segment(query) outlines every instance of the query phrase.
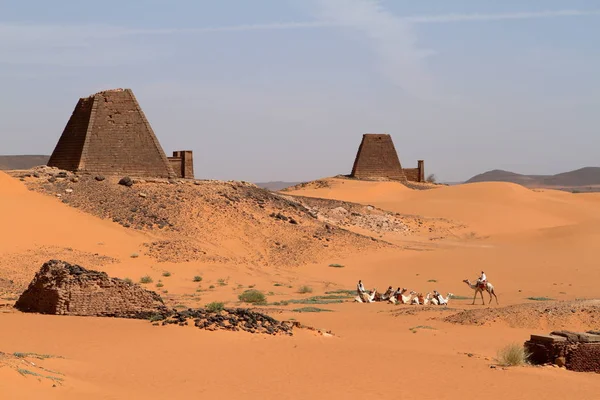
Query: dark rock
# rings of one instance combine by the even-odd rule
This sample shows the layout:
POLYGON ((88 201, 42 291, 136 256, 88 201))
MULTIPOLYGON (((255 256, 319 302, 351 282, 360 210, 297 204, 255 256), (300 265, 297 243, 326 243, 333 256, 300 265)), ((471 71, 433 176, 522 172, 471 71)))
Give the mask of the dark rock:
POLYGON ((127 187, 131 187, 133 184, 133 180, 129 177, 126 176, 126 177, 121 178, 118 183, 120 185, 126 186, 127 187))
POLYGON ((100 175, 97 176, 96 175, 94 179, 97 181, 104 181, 105 179, 105 177, 100 175))

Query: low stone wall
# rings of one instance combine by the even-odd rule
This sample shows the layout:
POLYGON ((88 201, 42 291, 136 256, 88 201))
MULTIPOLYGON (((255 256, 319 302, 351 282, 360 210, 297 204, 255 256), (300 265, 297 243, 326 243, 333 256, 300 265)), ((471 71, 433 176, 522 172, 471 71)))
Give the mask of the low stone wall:
POLYGON ((552 332, 550 335, 532 335, 529 341, 525 342, 524 346, 526 351, 530 353, 529 361, 533 364, 539 365, 546 364, 555 364, 573 371, 582 372, 600 372, 600 336, 594 332, 581 333, 565 331, 552 332))
POLYGON ((77 265, 72 265, 67 262, 58 260, 50 260, 44 264, 15 304, 15 308, 24 312, 32 312, 46 314, 135 318, 147 318, 157 314, 166 315, 168 311, 159 295, 140 286, 117 278, 110 278, 106 273, 89 270, 77 265))

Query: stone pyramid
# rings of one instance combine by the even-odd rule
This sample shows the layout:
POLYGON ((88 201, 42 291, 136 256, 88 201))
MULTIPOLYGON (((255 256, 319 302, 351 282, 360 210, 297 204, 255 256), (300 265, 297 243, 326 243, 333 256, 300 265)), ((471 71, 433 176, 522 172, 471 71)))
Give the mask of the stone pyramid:
POLYGON ((389 134, 364 134, 360 145, 357 154, 352 171, 351 176, 360 179, 379 179, 384 178, 403 181, 407 180, 406 176, 403 170, 391 137, 389 134))
POLYGON ((139 177, 176 177, 172 167, 133 93, 130 89, 115 89, 101 92, 79 100, 48 162, 48 166, 56 167, 64 170, 111 175, 129 175, 139 177))

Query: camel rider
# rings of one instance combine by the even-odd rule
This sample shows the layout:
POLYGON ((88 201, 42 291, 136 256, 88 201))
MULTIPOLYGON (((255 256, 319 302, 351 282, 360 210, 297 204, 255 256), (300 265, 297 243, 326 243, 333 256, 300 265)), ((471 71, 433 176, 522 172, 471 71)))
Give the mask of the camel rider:
POLYGON ((359 295, 365 293, 365 289, 363 284, 361 279, 360 281, 359 279, 357 286, 357 291, 359 295))
POLYGON ((487 278, 485 272, 483 271, 481 271, 481 275, 478 279, 477 284, 478 286, 485 287, 487 282, 487 278))
POLYGON ((393 291, 394 291, 392 286, 389 286, 386 292, 381 296, 381 300, 384 301, 389 299, 392 295, 393 291))
POLYGON ((437 300, 439 305, 445 305, 446 303, 446 301, 440 293, 435 290, 434 289, 433 296, 436 300, 437 300))

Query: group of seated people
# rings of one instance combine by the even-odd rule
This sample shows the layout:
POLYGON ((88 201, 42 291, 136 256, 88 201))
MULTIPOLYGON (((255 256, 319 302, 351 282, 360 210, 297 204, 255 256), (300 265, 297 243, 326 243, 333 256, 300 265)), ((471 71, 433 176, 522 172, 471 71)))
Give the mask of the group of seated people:
POLYGON ((403 304, 426 305, 447 305, 452 294, 450 292, 445 299, 438 291, 434 290, 433 293, 428 293, 425 297, 423 294, 412 291, 405 295, 407 289, 398 287, 395 291, 392 286, 389 286, 386 292, 382 294, 378 293, 376 289, 374 289, 370 292, 366 291, 362 282, 362 280, 359 280, 357 286, 357 295, 355 299, 356 302, 365 303, 369 303, 381 301, 385 301, 394 304, 400 303, 403 304))

